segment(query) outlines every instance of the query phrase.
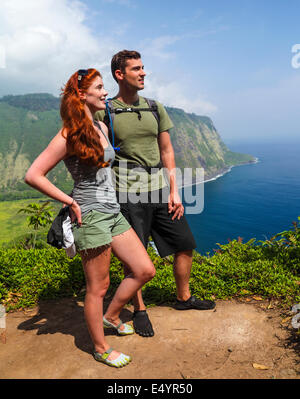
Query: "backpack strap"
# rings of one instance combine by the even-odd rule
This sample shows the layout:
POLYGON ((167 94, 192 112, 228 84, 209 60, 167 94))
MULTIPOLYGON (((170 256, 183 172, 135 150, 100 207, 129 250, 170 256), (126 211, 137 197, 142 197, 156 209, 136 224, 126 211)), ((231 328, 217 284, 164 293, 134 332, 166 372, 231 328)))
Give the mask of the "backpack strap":
POLYGON ((148 108, 123 107, 120 107, 114 108, 112 103, 112 99, 108 99, 106 102, 107 105, 105 115, 105 121, 108 126, 114 120, 115 114, 130 112, 134 112, 138 113, 139 117, 140 120, 141 118, 140 111, 151 111, 153 114, 158 124, 160 120, 160 117, 157 104, 154 100, 144 97, 143 97, 146 102, 147 102, 148 108), (110 113, 110 118, 109 116, 110 113))
POLYGON ((160 119, 160 115, 158 109, 157 102, 156 104, 155 100, 144 97, 144 98, 152 112, 157 121, 157 122, 159 126, 160 119))
POLYGON ((151 111, 155 118, 159 127, 160 117, 157 104, 154 100, 144 97, 144 100, 147 102, 148 108, 136 108, 132 107, 122 108, 114 108, 111 98, 106 101, 106 109, 104 118, 104 122, 108 127, 110 136, 111 136, 113 148, 116 150, 119 150, 119 148, 115 148, 114 143, 114 134, 113 125, 114 119, 116 114, 127 112, 136 112, 140 121, 141 117, 141 111, 151 111))
POLYGON ((120 151, 120 147, 115 147, 114 139, 113 120, 114 122, 115 112, 113 105, 112 104, 112 99, 108 99, 106 102, 106 107, 104 119, 104 122, 108 128, 109 132, 108 132, 110 137, 111 137, 113 149, 116 151, 120 151))
POLYGON ((113 124, 114 119, 115 115, 114 108, 112 103, 112 99, 107 99, 106 104, 105 114, 103 122, 105 123, 109 130, 110 133, 111 131, 111 127, 113 124))

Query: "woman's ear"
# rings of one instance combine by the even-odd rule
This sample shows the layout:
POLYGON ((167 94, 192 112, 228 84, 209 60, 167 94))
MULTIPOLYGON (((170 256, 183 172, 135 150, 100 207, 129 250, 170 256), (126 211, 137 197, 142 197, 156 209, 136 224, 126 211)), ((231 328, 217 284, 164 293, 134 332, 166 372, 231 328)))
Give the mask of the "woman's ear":
POLYGON ((86 93, 84 93, 80 88, 79 90, 79 94, 80 100, 86 100, 86 93))

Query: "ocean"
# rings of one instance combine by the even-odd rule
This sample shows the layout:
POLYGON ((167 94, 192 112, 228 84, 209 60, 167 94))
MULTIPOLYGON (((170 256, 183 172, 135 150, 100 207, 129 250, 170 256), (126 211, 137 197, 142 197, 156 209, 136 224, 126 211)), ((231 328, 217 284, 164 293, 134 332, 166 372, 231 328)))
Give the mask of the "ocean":
POLYGON ((253 237, 259 240, 264 240, 284 230, 293 228, 292 224, 300 215, 300 165, 299 158, 300 141, 284 140, 280 142, 234 142, 226 143, 230 150, 250 154, 259 159, 257 163, 233 167, 230 171, 215 180, 204 183, 204 210, 199 214, 186 216, 197 243, 197 251, 204 255, 208 253, 213 254, 215 249, 219 248, 216 243, 224 244, 228 243, 228 239, 232 240, 242 236, 244 243, 253 237))

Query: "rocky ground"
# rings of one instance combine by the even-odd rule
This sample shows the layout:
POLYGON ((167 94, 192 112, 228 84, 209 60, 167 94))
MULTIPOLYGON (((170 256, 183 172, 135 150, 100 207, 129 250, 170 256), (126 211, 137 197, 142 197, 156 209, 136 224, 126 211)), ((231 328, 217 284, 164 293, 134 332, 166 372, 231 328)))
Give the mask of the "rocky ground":
MULTIPOLYGON (((41 302, 37 308, 6 314, 6 330, 2 330, 0 345, 0 379, 165 379, 300 379, 300 339, 291 325, 291 314, 282 312, 267 302, 252 299, 244 302, 232 300, 228 301, 217 301, 216 309, 208 311, 189 310, 180 312, 169 306, 160 306, 149 308, 148 312, 155 328, 155 336, 151 338, 144 338, 137 335, 122 337, 116 335, 114 331, 106 330, 107 340, 115 349, 131 355, 133 359, 130 365, 121 369, 114 369, 95 361, 91 354, 92 346, 84 319, 82 299, 70 298, 58 300, 41 302)), ((121 317, 123 321, 130 321, 132 316, 132 308, 128 307, 122 311, 121 317)))

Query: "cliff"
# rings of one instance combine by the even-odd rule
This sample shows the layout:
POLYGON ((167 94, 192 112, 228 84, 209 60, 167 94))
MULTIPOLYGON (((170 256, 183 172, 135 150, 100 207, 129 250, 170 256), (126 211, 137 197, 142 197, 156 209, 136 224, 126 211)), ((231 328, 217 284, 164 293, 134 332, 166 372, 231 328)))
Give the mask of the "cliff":
MULTIPOLYGON (((5 200, 36 197, 42 195, 27 186, 23 181, 26 170, 39 153, 43 150, 61 127, 61 122, 59 112, 60 99, 46 93, 14 96, 10 95, 0 98, 0 200, 5 200)), ((170 133, 175 152, 176 165, 181 168, 185 167, 196 168, 203 167, 205 172, 205 181, 229 169, 231 166, 255 161, 251 155, 242 154, 231 152, 223 142, 212 121, 208 117, 187 113, 180 109, 167 107, 168 112, 175 126, 170 133)), ((64 191, 69 192, 72 188, 72 179, 61 161, 48 175, 49 179, 64 191)))

